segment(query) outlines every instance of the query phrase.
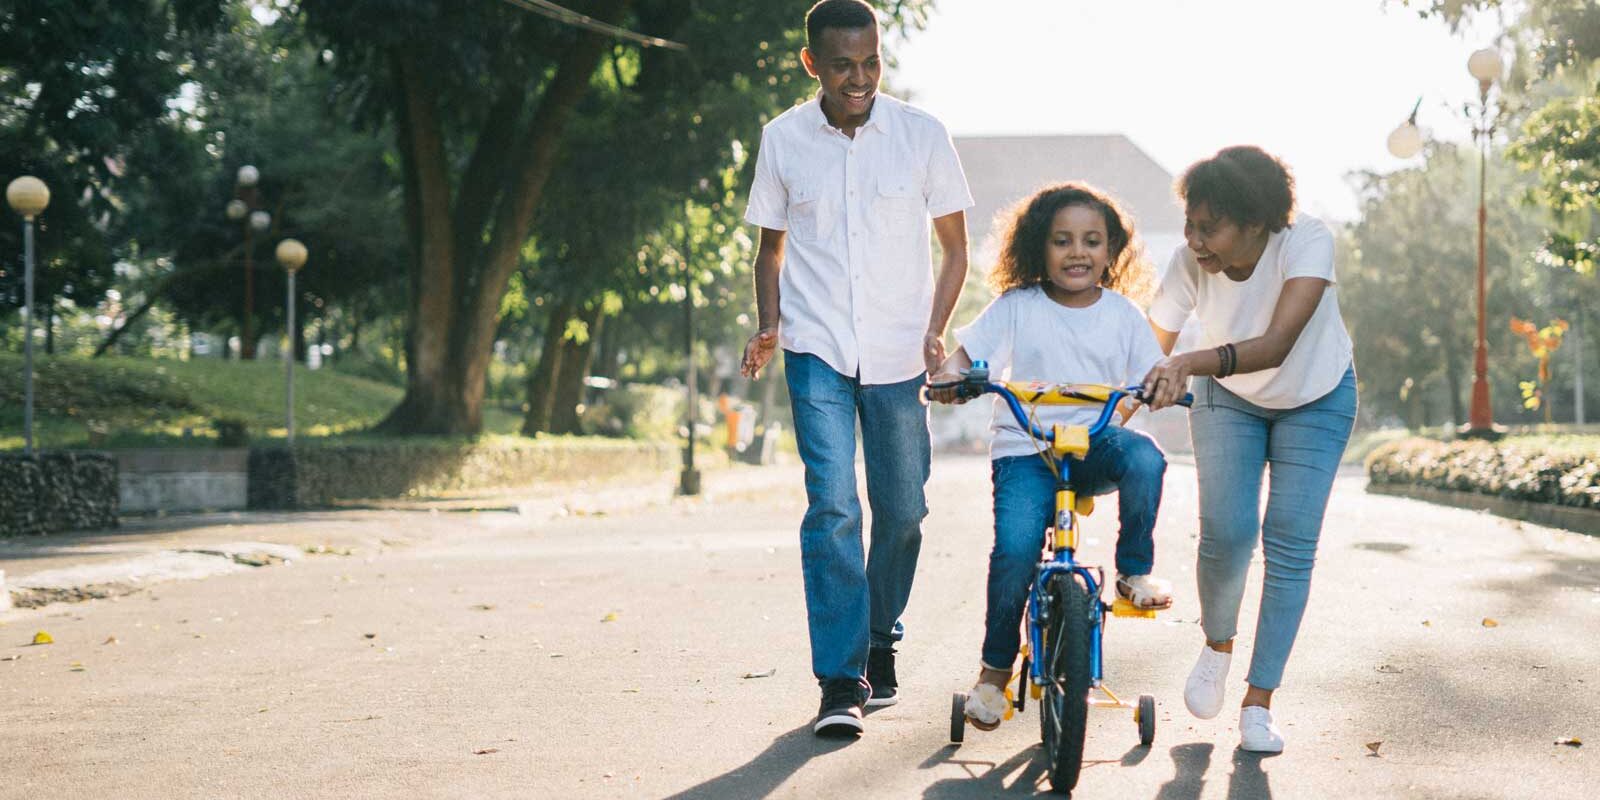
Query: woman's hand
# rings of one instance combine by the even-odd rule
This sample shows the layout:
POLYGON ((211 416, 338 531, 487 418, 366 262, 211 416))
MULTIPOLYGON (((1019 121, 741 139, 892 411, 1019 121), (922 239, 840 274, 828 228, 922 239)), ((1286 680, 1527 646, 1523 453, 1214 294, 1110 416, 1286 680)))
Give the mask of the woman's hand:
POLYGON ((958 382, 964 379, 959 373, 941 372, 928 376, 927 383, 931 386, 927 390, 927 396, 930 401, 951 404, 965 404, 970 398, 958 396, 957 387, 931 388, 932 384, 958 382))
POLYGON ((946 350, 942 335, 932 332, 927 332, 923 341, 923 353, 927 372, 931 374, 937 372, 947 357, 946 350))
POLYGON ((1193 371, 1186 354, 1166 358, 1159 362, 1152 368, 1143 381, 1143 389, 1147 405, 1152 412, 1175 404, 1187 391, 1188 381, 1193 371))

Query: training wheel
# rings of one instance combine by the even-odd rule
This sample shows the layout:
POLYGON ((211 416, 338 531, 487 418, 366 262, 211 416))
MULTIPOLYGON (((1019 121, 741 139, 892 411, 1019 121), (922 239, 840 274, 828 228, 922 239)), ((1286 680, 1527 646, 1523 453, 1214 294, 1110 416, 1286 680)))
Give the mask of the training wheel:
POLYGON ((1140 696, 1135 714, 1135 720, 1138 727, 1141 746, 1149 746, 1154 742, 1156 725, 1155 712, 1155 698, 1151 695, 1146 694, 1140 696))
POLYGON ((957 744, 962 743, 964 739, 966 694, 961 692, 953 693, 950 726, 950 741, 957 744))

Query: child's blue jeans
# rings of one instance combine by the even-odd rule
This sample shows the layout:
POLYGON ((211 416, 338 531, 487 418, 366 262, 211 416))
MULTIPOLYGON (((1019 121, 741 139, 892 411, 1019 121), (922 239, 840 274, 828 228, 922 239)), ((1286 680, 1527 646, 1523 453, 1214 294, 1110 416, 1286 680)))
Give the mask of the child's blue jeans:
MULTIPOLYGON (((1044 531, 1054 518, 1056 479, 1040 456, 1030 455, 997 458, 991 463, 994 489, 995 544, 990 556, 985 639, 982 650, 982 663, 994 669, 1009 669, 1020 647, 1020 623, 1042 553, 1044 531)), ((1069 459, 1071 484, 1079 495, 1101 495, 1118 490, 1120 530, 1116 548, 1116 569, 1122 575, 1150 574, 1154 562, 1153 530, 1161 498, 1166 460, 1158 445, 1145 434, 1110 425, 1091 439, 1089 452, 1084 460, 1069 459)))

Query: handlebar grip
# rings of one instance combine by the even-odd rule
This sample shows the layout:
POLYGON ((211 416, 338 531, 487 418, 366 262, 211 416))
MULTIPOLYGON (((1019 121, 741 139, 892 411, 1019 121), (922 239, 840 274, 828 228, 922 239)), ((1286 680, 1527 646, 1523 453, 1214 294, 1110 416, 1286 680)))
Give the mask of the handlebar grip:
POLYGON ((1192 407, 1194 400, 1194 395, 1191 393, 1185 393, 1177 402, 1176 404, 1187 408, 1192 407))

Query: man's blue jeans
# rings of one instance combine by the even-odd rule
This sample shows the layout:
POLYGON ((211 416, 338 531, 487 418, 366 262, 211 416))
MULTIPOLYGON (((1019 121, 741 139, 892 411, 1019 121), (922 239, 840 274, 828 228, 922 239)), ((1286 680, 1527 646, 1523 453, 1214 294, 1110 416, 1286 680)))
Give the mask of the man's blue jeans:
MULTIPOLYGON (((981 662, 992 669, 1010 669, 1020 647, 1020 623, 1043 548, 1044 529, 1054 521, 1056 478, 1041 457, 1032 455, 998 458, 992 464, 996 542, 990 556, 985 635, 981 662)), ((1159 447, 1148 435, 1110 425, 1092 438, 1085 460, 1069 459, 1069 480, 1077 493, 1092 496, 1118 491, 1120 529, 1116 547, 1116 571, 1123 576, 1150 574, 1154 559, 1153 530, 1161 498, 1166 461, 1159 447)))
POLYGON ((785 365, 799 452, 804 464, 808 506, 801 528, 802 561, 814 674, 819 681, 862 679, 869 646, 891 646, 902 634, 899 618, 907 604, 921 543, 921 523, 927 512, 923 490, 930 472, 931 448, 926 408, 918 398, 923 376, 895 384, 864 385, 856 378, 842 375, 814 355, 785 350, 785 365), (863 553, 863 514, 857 490, 855 464, 857 419, 862 432, 868 498, 872 514, 870 551, 863 553))
POLYGON ((1208 641, 1227 641, 1235 636, 1247 573, 1258 538, 1265 555, 1265 574, 1248 684, 1270 691, 1278 687, 1306 607, 1318 541, 1332 484, 1354 423, 1357 405, 1353 367, 1334 390, 1308 404, 1292 409, 1266 409, 1242 399, 1209 377, 1196 378, 1191 387, 1196 399, 1189 416, 1198 476, 1200 525, 1197 572, 1202 626, 1208 641), (1264 517, 1259 510, 1263 471, 1271 477, 1264 517))

